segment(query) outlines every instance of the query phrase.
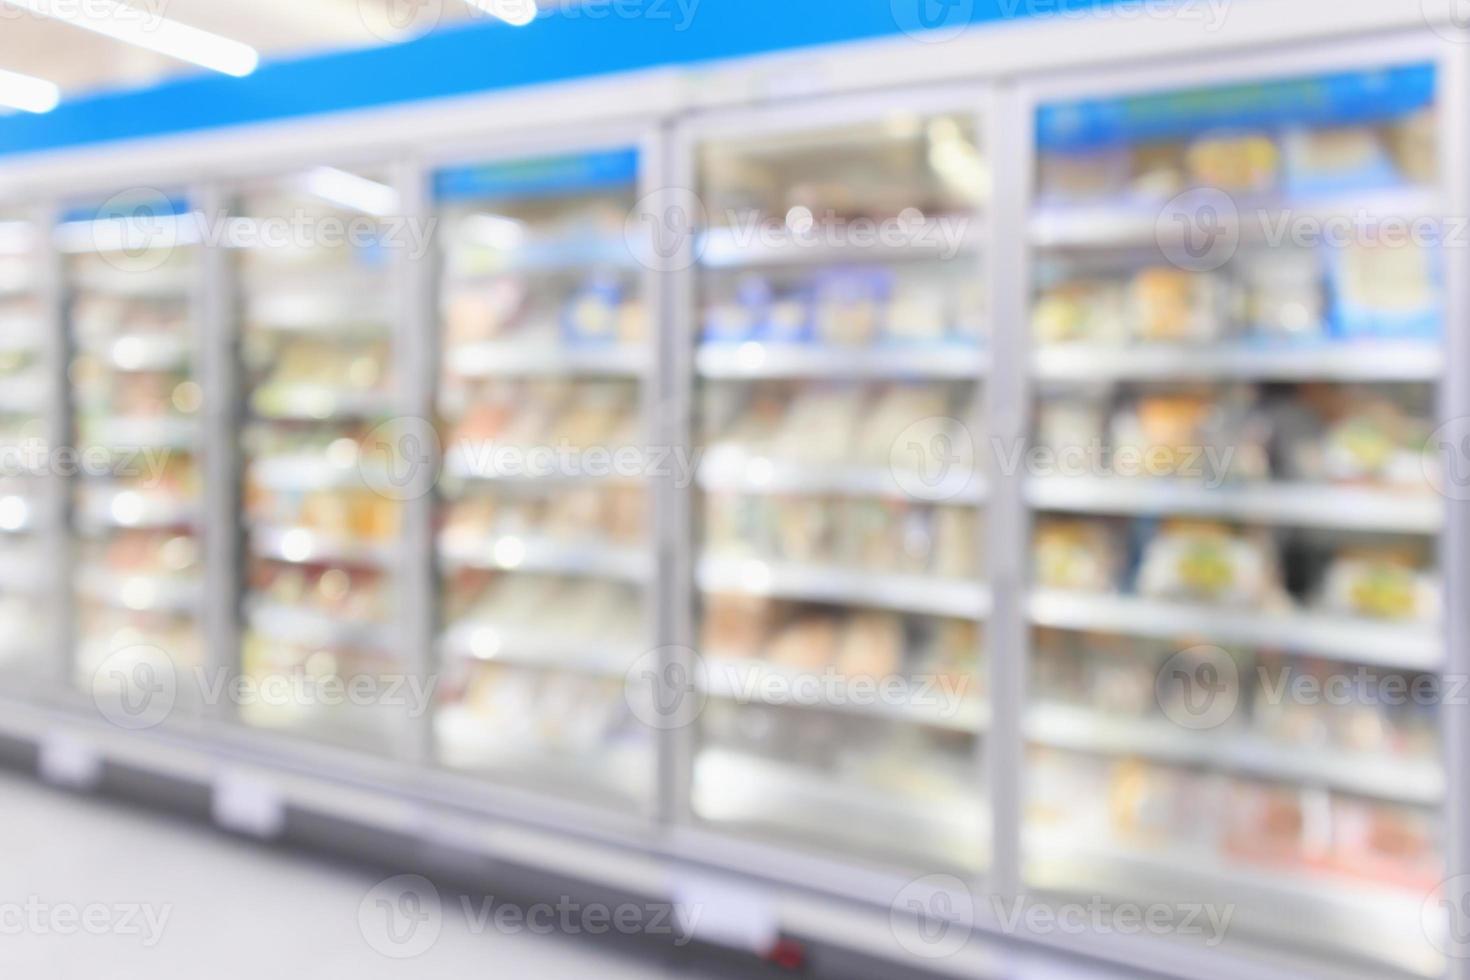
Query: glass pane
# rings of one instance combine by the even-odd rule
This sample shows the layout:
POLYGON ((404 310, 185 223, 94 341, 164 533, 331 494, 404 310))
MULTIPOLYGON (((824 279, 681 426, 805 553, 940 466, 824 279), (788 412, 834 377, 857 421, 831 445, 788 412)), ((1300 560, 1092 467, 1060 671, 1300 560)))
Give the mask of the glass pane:
POLYGON ((72 210, 57 230, 56 240, 65 257, 66 313, 74 355, 70 364, 78 455, 74 515, 77 538, 75 582, 77 610, 74 680, 83 690, 120 697, 119 706, 138 704, 155 711, 198 709, 200 685, 192 683, 204 666, 201 626, 202 570, 199 415, 204 395, 197 381, 198 220, 186 199, 140 190, 72 210), (153 699, 148 688, 169 670, 178 674, 177 699, 153 699))
POLYGON ((435 176, 443 250, 439 308, 443 340, 438 404, 446 453, 437 548, 443 579, 441 661, 444 678, 435 723, 435 747, 441 765, 493 779, 624 807, 649 806, 655 769, 652 733, 639 722, 625 693, 624 676, 652 645, 651 588, 653 573, 644 384, 651 375, 652 339, 640 272, 623 238, 624 223, 637 195, 638 157, 629 149, 481 164, 441 171, 435 176))
POLYGON ((713 140, 701 146, 699 191, 707 225, 698 242, 696 441, 702 453, 697 504, 698 670, 711 698, 699 717, 693 804, 697 817, 728 829, 892 863, 974 869, 987 863, 988 819, 981 787, 981 735, 987 717, 981 642, 989 594, 984 584, 982 482, 976 468, 987 309, 977 244, 977 210, 988 194, 988 174, 972 115, 904 113, 858 124, 713 140))
POLYGON ((1419 934, 1420 905, 1442 876, 1439 810, 1445 780, 1436 740, 1441 596, 1436 539, 1444 518, 1430 443, 1441 364, 1443 289, 1438 247, 1435 82, 1432 68, 1408 68, 1047 106, 1040 111, 1032 330, 1037 393, 1027 495, 1039 513, 1034 530, 1026 875, 1038 887, 1159 900, 1237 903, 1235 930, 1394 960, 1399 967, 1434 968, 1392 935, 1419 934))
POLYGON ((427 710, 399 634, 395 565, 399 552, 402 500, 384 470, 384 445, 396 445, 392 331, 398 295, 393 287, 400 254, 410 247, 400 221, 398 198, 385 171, 321 166, 240 189, 227 230, 239 287, 240 354, 246 386, 247 420, 242 433, 246 535, 241 672, 245 686, 238 716, 248 725, 391 755, 403 751, 412 720, 427 710))
POLYGON ((0 671, 34 674, 49 671, 48 638, 54 635, 54 601, 45 579, 37 572, 49 564, 41 538, 47 509, 41 495, 47 492, 40 478, 50 460, 46 416, 53 388, 43 356, 46 322, 38 289, 36 260, 45 233, 20 214, 0 214, 0 454, 0 570, 0 671))

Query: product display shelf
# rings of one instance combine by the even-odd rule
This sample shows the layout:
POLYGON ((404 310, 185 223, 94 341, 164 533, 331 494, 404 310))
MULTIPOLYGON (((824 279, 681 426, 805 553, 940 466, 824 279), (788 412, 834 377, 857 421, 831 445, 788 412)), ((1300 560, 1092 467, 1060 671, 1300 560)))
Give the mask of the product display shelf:
POLYGON ((36 222, 22 212, 5 212, 0 223, 0 319, 0 481, 0 565, 5 571, 0 580, 0 624, 8 636, 0 645, 0 671, 33 674, 46 669, 48 657, 42 637, 54 626, 55 598, 47 576, 48 562, 46 536, 53 530, 55 509, 47 500, 46 474, 50 469, 44 451, 53 437, 49 424, 55 385, 47 366, 46 314, 40 251, 35 247, 43 236, 36 222))
POLYGON ((620 809, 652 807, 655 739, 633 716, 624 681, 640 656, 654 647, 653 485, 667 456, 657 454, 647 411, 656 379, 655 296, 623 230, 645 173, 641 151, 629 146, 559 148, 552 155, 446 161, 430 174, 440 231, 434 298, 439 338, 436 401, 444 448, 444 476, 435 501, 438 521, 434 547, 440 586, 437 653, 449 680, 435 711, 433 751, 437 764, 472 778, 541 790, 558 798, 589 799, 620 809))
POLYGON ((695 577, 701 590, 712 593, 733 593, 823 603, 870 607, 926 615, 982 620, 990 610, 987 590, 976 582, 947 580, 930 576, 902 575, 847 567, 773 563, 754 558, 728 557, 712 553, 700 561, 695 577))
POLYGON ((440 544, 441 563, 448 569, 461 568, 588 576, 645 584, 652 576, 653 567, 651 557, 643 550, 612 545, 594 540, 569 540, 533 535, 511 535, 476 537, 463 537, 444 535, 440 544))
POLYGON ((1142 200, 1135 202, 1039 206, 1029 228, 1032 245, 1039 248, 1116 248, 1185 240, 1190 227, 1173 216, 1212 206, 1219 220, 1210 230, 1250 245, 1288 239, 1294 222, 1307 221, 1317 224, 1346 220, 1367 228, 1393 221, 1406 227, 1418 221, 1438 229, 1443 208, 1436 188, 1413 185, 1295 196, 1214 188, 1187 189, 1173 199, 1142 200))
POLYGON ((1022 819, 1026 883, 1056 892, 1232 903, 1251 937, 1431 975, 1442 967, 1429 946, 1395 949, 1381 940, 1384 922, 1421 933, 1419 906, 1441 873, 1450 774, 1434 742, 1434 706, 1395 707, 1353 687, 1355 701, 1327 706, 1289 687, 1278 705, 1244 665, 1281 662, 1284 672, 1407 681, 1443 671, 1447 662, 1440 543, 1448 512, 1428 443, 1454 366, 1444 354, 1449 294, 1435 244, 1446 199, 1442 161, 1444 77, 1436 66, 1411 59, 1382 65, 1350 61, 1313 75, 1286 69, 1245 82, 1159 71, 1152 86, 1137 78, 1117 96, 1078 81, 1034 92, 1035 152, 1028 229, 1031 417, 1036 444, 1058 452, 1056 470, 1026 474, 1021 499, 1034 514, 1033 585, 1023 602, 1036 673, 1023 722, 1031 790, 1022 819), (1148 452, 1163 472, 1122 475, 1122 449, 1148 452), (1230 452, 1217 473, 1188 472, 1187 453, 1230 452), (1098 703, 1116 698, 1163 713, 1120 718, 1098 703), (1390 228, 1418 228, 1423 236, 1390 244, 1381 236, 1390 228), (1207 686, 1240 663, 1239 690, 1207 686), (1080 470, 1065 470, 1065 452, 1082 452, 1080 470))
POLYGON ((53 234, 62 252, 62 284, 67 330, 74 438, 84 462, 72 479, 75 556, 73 564, 72 682, 86 691, 105 681, 121 685, 118 695, 136 697, 141 675, 128 664, 148 664, 154 672, 170 668, 180 676, 204 665, 206 643, 203 624, 204 554, 201 440, 204 392, 199 379, 202 304, 201 247, 169 230, 182 229, 198 215, 190 200, 137 190, 68 209, 53 234))
POLYGON ((831 848, 834 828, 845 828, 839 842, 843 849, 860 848, 866 858, 906 865, 967 869, 987 862, 984 808, 973 795, 952 791, 931 791, 918 795, 896 792, 892 787, 868 788, 837 775, 828 775, 788 761, 752 756, 723 749, 705 748, 696 762, 696 808, 711 822, 737 832, 796 839, 823 849, 831 848))
POLYGON ((920 262, 953 257, 956 253, 970 256, 983 247, 983 235, 973 213, 965 212, 929 218, 916 211, 911 215, 898 214, 887 236, 857 224, 846 227, 834 222, 829 228, 815 221, 765 228, 756 233, 754 224, 710 228, 700 235, 694 250, 702 265, 711 268, 744 268, 766 266, 801 265, 819 266, 878 262, 920 262))
POLYGON ((1311 483, 1272 482, 1207 486, 1181 478, 1039 477, 1027 482, 1026 499, 1035 510, 1078 514, 1183 515, 1220 518, 1245 523, 1296 527, 1418 534, 1436 534, 1443 526, 1444 499, 1422 487, 1380 488, 1311 483))
POLYGON ((979 449, 985 377, 989 371, 985 154, 979 135, 980 99, 972 94, 937 107, 909 106, 889 117, 851 103, 812 113, 690 127, 703 226, 694 238, 688 359, 696 456, 695 535, 691 560, 693 677, 709 700, 694 737, 691 799, 695 820, 732 833, 811 845, 857 859, 979 869, 990 851, 980 762, 987 715, 979 638, 991 609, 980 544, 988 473, 963 446, 979 449), (848 747, 843 759, 804 765, 775 761, 779 744, 825 745, 834 738, 848 747), (864 770, 886 764, 909 769, 908 785, 887 785, 864 770), (972 681, 948 699, 934 699, 930 684, 972 681))
POLYGON ((958 504, 980 504, 985 498, 985 478, 978 469, 958 467, 927 482, 924 475, 901 468, 856 464, 832 464, 773 457, 735 445, 715 444, 708 447, 699 461, 697 479, 701 489, 753 495, 801 494, 903 501, 915 498, 906 486, 921 485, 927 498, 958 504))
POLYGON ((1098 710, 1059 703, 1036 703, 1028 714, 1027 739, 1034 744, 1083 753, 1111 756, 1133 756, 1169 763, 1253 775, 1298 785, 1323 786, 1353 794, 1429 807, 1442 803, 1446 780, 1441 766, 1421 758, 1363 754, 1334 748, 1287 744, 1231 726, 1189 733, 1165 718, 1119 718, 1098 710))
POLYGON ((1355 340, 1332 344, 1308 343, 1287 344, 1230 342, 1202 344, 1139 343, 1125 346, 1081 342, 1043 346, 1033 354, 1033 373, 1040 380, 1077 382, 1107 379, 1118 381, 1201 381, 1230 380, 1274 382, 1433 382, 1440 378, 1445 368, 1442 346, 1429 340, 1355 340))
POLYGON ((1290 876, 1228 859, 1211 862, 1186 849, 1151 849, 1031 832, 1025 841, 1031 858, 1026 875, 1035 888, 1067 896, 1101 894, 1128 896, 1131 901, 1171 903, 1182 909, 1199 909, 1200 938, 1208 938, 1214 928, 1205 917, 1212 911, 1218 924, 1229 909, 1231 916, 1226 938, 1249 933, 1268 948, 1273 944, 1310 956, 1320 969, 1322 961, 1376 962, 1377 976, 1439 976, 1444 964, 1427 945, 1401 942, 1404 936, 1421 934, 1422 896, 1386 892, 1377 885, 1330 875, 1290 876))
POLYGON ((988 358, 979 347, 951 344, 932 347, 895 347, 872 349, 846 349, 746 341, 736 344, 703 344, 696 353, 696 368, 702 376, 710 378, 826 378, 905 379, 941 378, 968 380, 984 374, 988 367, 988 358))
POLYGON ((454 373, 466 377, 600 376, 637 378, 648 374, 651 362, 646 350, 619 344, 573 348, 549 344, 536 345, 502 341, 460 344, 446 354, 446 363, 454 373))
POLYGON ((953 689, 954 678, 925 677, 915 680, 893 676, 850 678, 852 696, 832 699, 812 677, 793 669, 758 660, 713 651, 696 661, 694 682, 711 697, 821 712, 830 712, 973 735, 983 734, 988 725, 988 714, 981 699, 953 689))
POLYGON ((240 673, 264 691, 285 686, 292 697, 257 699, 239 708, 239 720, 251 727, 399 759, 411 754, 413 719, 402 699, 327 697, 335 689, 380 691, 416 668, 403 647, 405 632, 400 616, 404 491, 394 478, 401 433, 389 426, 399 415, 403 356, 397 336, 406 244, 395 237, 392 216, 403 210, 392 167, 376 166, 316 166, 289 173, 245 178, 227 190, 234 240, 228 267, 244 394, 242 489, 244 529, 238 614, 240 673))

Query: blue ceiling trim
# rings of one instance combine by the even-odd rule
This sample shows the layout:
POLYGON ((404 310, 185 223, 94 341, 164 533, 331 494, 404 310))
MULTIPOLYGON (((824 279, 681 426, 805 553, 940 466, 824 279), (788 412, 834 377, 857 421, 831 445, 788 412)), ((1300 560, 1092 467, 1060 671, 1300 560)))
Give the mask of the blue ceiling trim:
POLYGON ((827 44, 901 36, 925 26, 936 28, 929 41, 913 41, 914 58, 923 59, 934 44, 983 22, 1105 7, 1129 0, 588 0, 588 6, 546 12, 528 27, 516 28, 485 18, 432 32, 408 43, 267 63, 244 80, 217 75, 193 75, 152 88, 102 93, 69 101, 45 115, 17 114, 0 119, 0 154, 24 153, 352 110, 656 67, 689 64, 827 44))

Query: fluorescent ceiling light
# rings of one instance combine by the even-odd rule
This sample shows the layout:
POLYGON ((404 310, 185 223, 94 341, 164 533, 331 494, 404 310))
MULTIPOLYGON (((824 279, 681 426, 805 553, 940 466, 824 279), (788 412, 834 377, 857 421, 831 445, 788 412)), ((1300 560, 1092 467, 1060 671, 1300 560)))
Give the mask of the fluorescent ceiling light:
POLYGON ((155 12, 142 10, 114 0, 91 0, 84 4, 58 4, 51 0, 2 0, 9 5, 171 57, 237 77, 249 75, 259 64, 259 54, 246 44, 171 20, 155 12))
POLYGON ((308 193, 335 204, 370 215, 385 217, 394 215, 399 207, 399 195, 392 187, 346 171, 330 167, 317 167, 305 176, 304 185, 308 193))
POLYGON ((33 113, 45 113, 56 107, 60 100, 60 91, 57 85, 45 80, 10 71, 0 70, 0 105, 33 113))
POLYGON ((484 11, 501 20, 514 26, 525 26, 534 20, 538 13, 537 0, 465 0, 469 5, 484 11))

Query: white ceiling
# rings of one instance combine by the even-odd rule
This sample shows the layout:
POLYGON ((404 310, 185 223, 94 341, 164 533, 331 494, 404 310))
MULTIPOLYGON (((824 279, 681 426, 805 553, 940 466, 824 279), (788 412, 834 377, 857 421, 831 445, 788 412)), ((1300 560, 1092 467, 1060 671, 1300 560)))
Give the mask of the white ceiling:
MULTIPOLYGON (((136 8, 245 42, 260 51, 264 59, 334 49, 371 46, 412 35, 439 24, 486 16, 462 0, 129 0, 136 8)), ((64 97, 91 90, 149 84, 173 74, 201 72, 194 66, 57 21, 44 19, 0 2, 0 68, 45 78, 62 86, 64 97)), ((86 10, 89 0, 52 0, 62 6, 86 10)))

